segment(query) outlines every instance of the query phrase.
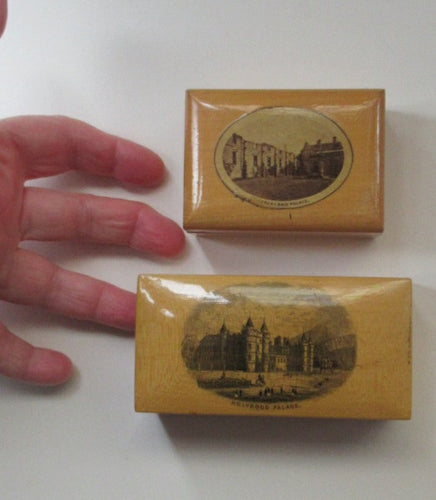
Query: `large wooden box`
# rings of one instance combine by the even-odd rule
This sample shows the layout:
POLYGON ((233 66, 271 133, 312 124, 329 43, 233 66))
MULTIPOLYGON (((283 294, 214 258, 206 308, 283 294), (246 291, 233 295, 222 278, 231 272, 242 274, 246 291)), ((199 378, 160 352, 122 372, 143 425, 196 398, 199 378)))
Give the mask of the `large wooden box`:
POLYGON ((299 231, 365 233, 383 232, 384 94, 381 90, 189 90, 186 99, 184 226, 190 232, 230 231, 299 231))
POLYGON ((137 411, 168 413, 380 419, 409 419, 411 415, 411 283, 408 279, 280 277, 257 276, 187 276, 153 275, 139 277, 137 313, 135 406, 137 411))

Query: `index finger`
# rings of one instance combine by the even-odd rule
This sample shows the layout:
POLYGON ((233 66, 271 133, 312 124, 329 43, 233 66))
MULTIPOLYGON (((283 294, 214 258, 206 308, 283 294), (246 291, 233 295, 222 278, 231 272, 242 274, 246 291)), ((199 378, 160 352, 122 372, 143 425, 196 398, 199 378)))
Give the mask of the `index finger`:
MULTIPOLYGON (((159 156, 147 148, 132 142, 101 131, 81 121, 59 116, 27 116, 7 119, 0 121, 0 140, 3 148, 11 148, 15 154, 11 157, 20 162, 20 166, 24 169, 26 179, 55 175, 71 170, 79 170, 103 176, 110 176, 120 181, 149 186, 157 185, 162 181, 165 171, 163 163, 159 156)), ((16 168, 15 164, 10 166, 16 168)))

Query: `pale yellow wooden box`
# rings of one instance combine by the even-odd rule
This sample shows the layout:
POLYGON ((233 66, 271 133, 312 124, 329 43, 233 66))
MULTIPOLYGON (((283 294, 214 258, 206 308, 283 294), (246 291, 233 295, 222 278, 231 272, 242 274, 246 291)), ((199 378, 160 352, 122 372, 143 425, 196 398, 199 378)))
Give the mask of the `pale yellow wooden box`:
POLYGON ((186 96, 184 210, 184 228, 191 232, 240 231, 296 231, 362 233, 379 233, 383 231, 384 112, 385 104, 384 90, 188 90, 186 96))
POLYGON ((207 276, 145 275, 139 277, 138 287, 136 342, 135 406, 137 411, 167 413, 372 419, 409 419, 411 415, 411 283, 408 279, 251 276, 207 276))

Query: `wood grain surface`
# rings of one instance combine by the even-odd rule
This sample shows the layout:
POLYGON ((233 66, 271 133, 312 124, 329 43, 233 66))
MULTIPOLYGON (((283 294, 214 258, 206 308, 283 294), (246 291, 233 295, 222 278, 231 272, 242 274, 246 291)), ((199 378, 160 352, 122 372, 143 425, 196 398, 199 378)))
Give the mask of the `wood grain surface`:
POLYGON ((191 232, 234 231, 297 231, 363 233, 375 234, 383 231, 384 112, 385 95, 383 90, 354 90, 188 90, 186 96, 184 210, 184 228, 191 232), (332 152, 338 146, 344 147, 346 160, 340 173, 326 167, 332 152))
POLYGON ((136 340, 136 370, 135 399, 137 411, 164 413, 208 414, 377 419, 409 419, 411 411, 411 285, 410 279, 249 276, 207 276, 145 275, 139 277, 136 340))

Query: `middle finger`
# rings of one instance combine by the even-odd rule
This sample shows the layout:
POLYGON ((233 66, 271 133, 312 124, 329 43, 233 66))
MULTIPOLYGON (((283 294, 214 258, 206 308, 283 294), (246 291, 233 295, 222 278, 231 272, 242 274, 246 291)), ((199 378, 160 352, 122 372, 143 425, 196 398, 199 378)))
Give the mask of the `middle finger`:
POLYGON ((184 244, 184 233, 176 223, 160 214, 149 206, 138 202, 83 194, 66 193, 42 188, 31 187, 24 190, 21 224, 21 239, 26 240, 57 241, 62 240, 78 240, 117 245, 122 245, 164 256, 173 256, 180 252, 184 244))

